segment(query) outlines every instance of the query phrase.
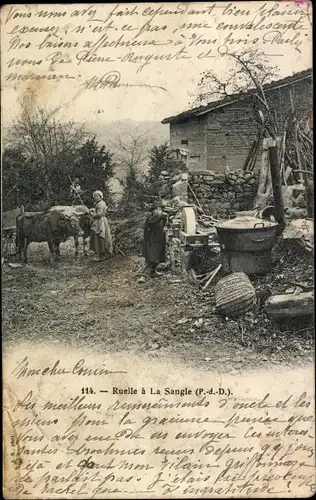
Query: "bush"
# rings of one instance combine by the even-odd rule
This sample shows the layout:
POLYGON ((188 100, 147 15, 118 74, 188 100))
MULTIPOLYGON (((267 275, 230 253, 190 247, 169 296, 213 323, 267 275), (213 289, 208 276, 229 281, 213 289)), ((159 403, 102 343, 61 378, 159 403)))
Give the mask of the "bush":
MULTIPOLYGON (((168 145, 165 141, 162 145, 153 147, 150 152, 149 170, 145 180, 145 189, 148 202, 152 203, 156 200, 170 195, 168 188, 166 191, 166 186, 162 178, 162 173, 166 171, 166 176, 172 179, 173 176, 187 170, 183 162, 176 159, 173 151, 169 149, 168 145)), ((171 182, 170 184, 167 188, 171 186, 171 182)))
POLYGON ((169 148, 166 142, 159 146, 155 146, 150 150, 149 159, 149 170, 143 179, 139 177, 135 166, 130 165, 128 169, 128 173, 125 179, 122 183, 124 187, 123 194, 119 206, 119 213, 125 216, 133 215, 146 208, 154 202, 164 197, 168 197, 170 193, 162 179, 161 173, 166 171, 167 177, 171 178, 177 174, 187 170, 183 162, 176 159, 173 152, 169 148))
POLYGON ((131 216, 136 213, 144 207, 144 183, 138 178, 136 170, 134 166, 129 166, 129 170, 127 175, 124 181, 122 181, 123 187, 123 192, 122 197, 120 201, 119 208, 119 213, 124 216, 131 216))
POLYGON ((54 158, 48 163, 44 165, 38 160, 28 156, 19 148, 7 147, 3 154, 3 209, 8 210, 22 205, 28 210, 42 210, 53 205, 71 205, 73 201, 71 190, 71 181, 78 177, 82 192, 81 201, 88 206, 92 204, 92 192, 98 189, 102 190, 105 196, 107 204, 111 203, 109 181, 113 174, 114 168, 113 156, 104 146, 100 146, 95 139, 88 139, 80 147, 69 152, 61 157, 54 158))

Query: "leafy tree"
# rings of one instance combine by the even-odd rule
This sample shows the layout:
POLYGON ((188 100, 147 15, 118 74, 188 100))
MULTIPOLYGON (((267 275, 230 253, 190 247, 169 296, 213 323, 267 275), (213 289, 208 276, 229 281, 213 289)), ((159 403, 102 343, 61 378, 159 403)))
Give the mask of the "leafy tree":
POLYGON ((21 114, 10 129, 3 157, 3 193, 5 201, 5 206, 9 209, 21 204, 35 207, 42 206, 48 207, 55 204, 72 204, 70 186, 75 177, 79 177, 83 190, 82 203, 91 204, 92 190, 101 189, 109 201, 110 192, 109 187, 109 180, 113 173, 114 167, 113 156, 104 146, 100 146, 94 136, 72 122, 66 122, 56 118, 57 110, 52 111, 36 107, 30 94, 21 103, 21 114))
POLYGON ((159 146, 155 146, 150 150, 149 157, 149 169, 147 174, 145 178, 145 190, 146 194, 147 202, 150 203, 160 197, 162 188, 161 174, 164 170, 168 172, 169 168, 168 161, 170 157, 170 152, 167 141, 159 146))
POLYGON ((130 165, 125 180, 120 182, 123 184, 123 193, 121 201, 121 212, 125 215, 130 215, 136 212, 143 207, 144 197, 144 183, 138 177, 135 167, 130 165))
POLYGON ((166 172, 167 176, 170 178, 178 174, 186 171, 186 168, 183 162, 176 159, 172 150, 170 150, 167 142, 166 142, 158 146, 154 146, 150 151, 149 160, 149 169, 145 181, 145 185, 146 201, 150 203, 161 197, 167 197, 170 193, 165 191, 164 183, 161 177, 162 172, 166 172))
POLYGON ((162 171, 164 171, 167 167, 167 161, 170 155, 169 147, 167 141, 159 146, 155 146, 150 150, 149 159, 149 170, 147 176, 147 182, 152 183, 158 180, 160 176, 162 171))
POLYGON ((77 157, 73 167, 71 170, 71 179, 78 178, 83 192, 82 199, 83 203, 88 205, 91 204, 92 192, 100 188, 102 190, 108 203, 111 201, 111 195, 109 186, 109 182, 114 173, 115 164, 113 159, 113 155, 110 151, 106 149, 104 145, 100 146, 95 138, 89 139, 77 150, 77 157))
POLYGON ((16 148, 22 151, 26 159, 35 165, 37 165, 37 169, 43 171, 39 176, 44 176, 45 196, 47 203, 51 204, 56 202, 56 197, 60 198, 60 203, 66 201, 66 185, 69 185, 68 173, 75 159, 76 151, 85 141, 89 135, 85 131, 83 126, 80 127, 70 121, 66 122, 56 118, 59 109, 51 110, 36 106, 36 98, 32 92, 28 92, 20 103, 21 107, 21 112, 19 118, 14 121, 9 133, 9 138, 10 144, 14 144, 16 148))
POLYGON ((42 170, 38 166, 35 160, 25 158, 21 150, 17 148, 9 147, 4 150, 2 158, 2 179, 3 207, 5 211, 22 205, 27 209, 33 209, 33 207, 44 202, 46 193, 45 184, 45 179, 42 170))

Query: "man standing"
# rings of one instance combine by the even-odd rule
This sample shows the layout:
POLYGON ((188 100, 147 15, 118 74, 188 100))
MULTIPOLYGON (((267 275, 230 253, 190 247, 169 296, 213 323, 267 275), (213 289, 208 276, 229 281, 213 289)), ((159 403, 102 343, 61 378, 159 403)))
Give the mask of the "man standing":
POLYGON ((165 262, 166 243, 166 239, 164 227, 166 219, 166 215, 162 210, 162 206, 157 204, 152 206, 150 215, 147 217, 144 228, 144 234, 142 248, 142 254, 145 259, 146 264, 145 267, 144 274, 151 276, 151 277, 155 275, 157 265, 161 262, 165 262))
POLYGON ((82 201, 81 196, 83 193, 83 192, 79 183, 79 179, 77 178, 75 178, 73 182, 71 184, 70 188, 73 206, 79 203, 82 204, 82 201))

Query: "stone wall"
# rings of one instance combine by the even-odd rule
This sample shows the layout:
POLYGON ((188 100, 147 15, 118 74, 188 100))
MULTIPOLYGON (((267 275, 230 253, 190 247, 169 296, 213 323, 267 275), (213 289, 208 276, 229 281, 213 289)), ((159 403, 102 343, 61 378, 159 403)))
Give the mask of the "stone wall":
MULTIPOLYGON (((257 193, 258 185, 258 172, 245 172, 242 170, 236 170, 231 172, 221 173, 208 170, 193 171, 189 175, 189 184, 194 192, 205 213, 214 216, 226 216, 233 212, 253 209, 254 201, 257 193)), ((190 203, 195 203, 194 197, 189 188, 188 197, 190 203)))

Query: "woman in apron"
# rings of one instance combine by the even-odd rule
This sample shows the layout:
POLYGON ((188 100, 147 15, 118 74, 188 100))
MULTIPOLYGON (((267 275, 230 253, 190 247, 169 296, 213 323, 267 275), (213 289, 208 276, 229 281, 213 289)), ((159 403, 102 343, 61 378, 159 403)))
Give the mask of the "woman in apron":
POLYGON ((96 253, 96 256, 92 259, 97 262, 105 260, 106 255, 112 255, 113 249, 110 227, 106 217, 107 208, 106 204, 103 199, 103 193, 100 191, 95 191, 93 194, 94 206, 94 210, 92 214, 93 222, 91 226, 91 230, 90 249, 96 253))

